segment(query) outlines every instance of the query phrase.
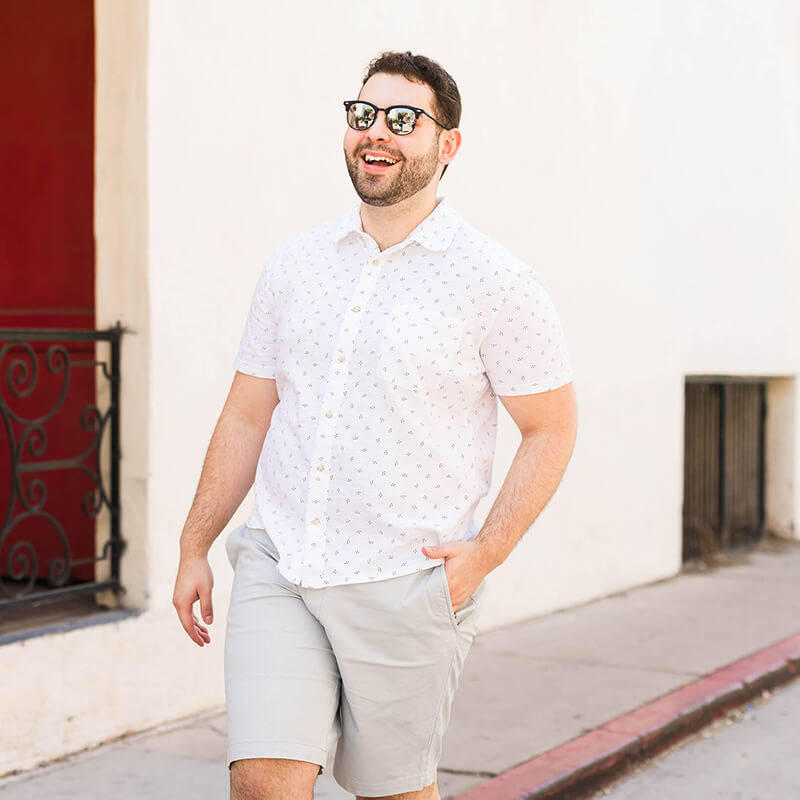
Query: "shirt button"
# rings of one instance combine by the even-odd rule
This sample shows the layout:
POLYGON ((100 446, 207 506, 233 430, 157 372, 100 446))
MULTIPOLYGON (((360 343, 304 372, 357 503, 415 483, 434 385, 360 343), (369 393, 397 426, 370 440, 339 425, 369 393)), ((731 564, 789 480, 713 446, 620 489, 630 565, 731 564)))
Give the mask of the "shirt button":
POLYGON ((338 361, 342 362, 345 361, 345 358, 344 354, 340 354, 338 357, 338 361))
POLYGON ((380 264, 379 259, 375 259, 371 262, 373 266, 376 266, 380 264))
POLYGON ((327 418, 331 418, 332 416, 332 411, 328 410, 325 414, 325 415, 327 418))
POLYGON ((324 465, 318 465, 317 468, 317 470, 321 472, 324 471, 325 468, 324 465))
POLYGON ((357 305, 353 307, 352 308, 351 310, 355 312, 359 312, 360 310, 360 306, 357 305))
POLYGON ((313 525, 319 525, 320 523, 320 522, 319 518, 316 518, 311 521, 313 525))

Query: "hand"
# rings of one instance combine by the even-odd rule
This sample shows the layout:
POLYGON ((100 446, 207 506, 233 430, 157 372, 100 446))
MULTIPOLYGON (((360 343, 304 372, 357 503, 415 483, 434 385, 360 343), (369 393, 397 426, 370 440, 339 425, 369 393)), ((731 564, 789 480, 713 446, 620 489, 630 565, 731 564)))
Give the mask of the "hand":
POLYGON ((457 541, 437 546, 422 546, 422 552, 429 558, 445 558, 444 567, 451 598, 453 610, 457 611, 475 591, 485 576, 490 570, 483 551, 474 541, 457 541))
POLYGON ((180 559, 173 597, 173 604, 177 611, 181 624, 191 639, 201 647, 210 642, 210 635, 207 628, 200 623, 193 611, 194 602, 199 600, 201 613, 205 621, 209 624, 213 622, 212 595, 213 575, 206 556, 185 556, 180 559))

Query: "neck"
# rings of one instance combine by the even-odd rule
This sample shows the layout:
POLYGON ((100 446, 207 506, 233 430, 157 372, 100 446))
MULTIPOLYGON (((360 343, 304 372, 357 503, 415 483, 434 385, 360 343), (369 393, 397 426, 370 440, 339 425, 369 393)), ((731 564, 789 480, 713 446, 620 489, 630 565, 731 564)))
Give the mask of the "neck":
POLYGON ((360 212, 363 230, 374 239, 381 251, 401 242, 436 208, 436 181, 424 189, 411 197, 390 206, 373 206, 362 202, 360 212))

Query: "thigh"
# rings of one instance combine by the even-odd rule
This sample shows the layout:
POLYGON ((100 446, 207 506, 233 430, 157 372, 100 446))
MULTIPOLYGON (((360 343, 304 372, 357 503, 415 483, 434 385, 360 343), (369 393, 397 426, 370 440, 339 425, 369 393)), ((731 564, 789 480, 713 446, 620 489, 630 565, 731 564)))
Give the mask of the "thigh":
POLYGON ((454 613, 442 562, 430 569, 386 580, 328 588, 322 619, 335 653, 341 677, 341 732, 333 771, 337 781, 350 792, 367 796, 383 796, 419 790, 435 781, 443 734, 449 721, 451 705, 465 659, 477 629, 476 620, 484 585, 454 613))
POLYGON ((274 546, 265 532, 243 527, 232 532, 226 541, 226 551, 235 570, 228 613, 224 655, 226 702, 228 717, 228 764, 238 759, 261 758, 283 758, 301 760, 324 766, 340 732, 338 710, 340 691, 340 677, 330 643, 320 622, 305 605, 297 587, 278 573, 274 546))

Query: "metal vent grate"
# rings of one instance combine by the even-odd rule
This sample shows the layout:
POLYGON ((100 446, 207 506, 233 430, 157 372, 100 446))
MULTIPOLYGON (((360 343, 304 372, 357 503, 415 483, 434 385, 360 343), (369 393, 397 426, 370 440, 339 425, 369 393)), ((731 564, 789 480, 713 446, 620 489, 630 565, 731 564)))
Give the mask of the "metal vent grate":
POLYGON ((683 516, 683 561, 710 560, 716 553, 751 548, 763 538, 765 530, 764 510, 766 381, 758 380, 714 378, 710 379, 687 379, 685 387, 684 493, 683 516))

